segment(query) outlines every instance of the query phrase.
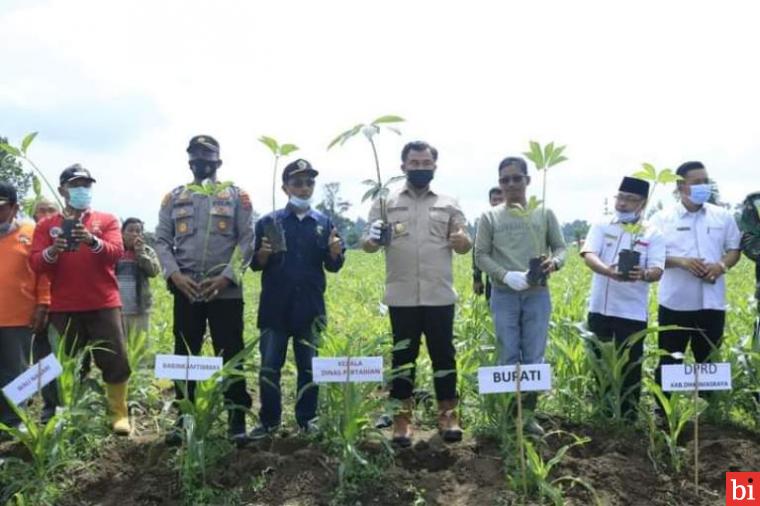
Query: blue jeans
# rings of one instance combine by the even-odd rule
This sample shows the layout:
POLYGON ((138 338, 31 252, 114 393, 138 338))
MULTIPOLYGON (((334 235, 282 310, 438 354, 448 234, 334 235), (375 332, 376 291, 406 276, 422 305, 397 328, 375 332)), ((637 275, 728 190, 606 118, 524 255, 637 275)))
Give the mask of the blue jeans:
POLYGON ((293 334, 283 331, 269 328, 261 330, 260 343, 260 351, 262 359, 262 365, 259 375, 260 397, 261 406, 259 416, 261 425, 269 428, 279 425, 281 421, 281 391, 280 386, 281 370, 285 362, 289 338, 293 336, 293 347, 297 369, 297 397, 295 409, 296 420, 299 426, 306 427, 309 421, 316 417, 318 394, 318 387, 313 383, 312 368, 312 358, 317 355, 316 344, 316 336, 310 331, 293 334))
POLYGON ((498 344, 499 365, 532 364, 542 363, 544 359, 551 309, 551 301, 549 291, 545 288, 534 288, 521 292, 508 291, 502 288, 493 287, 490 303, 498 344))

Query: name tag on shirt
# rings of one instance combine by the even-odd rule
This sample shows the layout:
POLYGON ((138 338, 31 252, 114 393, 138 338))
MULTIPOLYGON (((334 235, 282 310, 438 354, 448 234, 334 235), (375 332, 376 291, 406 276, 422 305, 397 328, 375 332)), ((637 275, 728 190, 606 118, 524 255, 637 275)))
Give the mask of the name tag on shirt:
POLYGON ((675 229, 678 231, 690 231, 691 229, 691 227, 679 227, 675 229))

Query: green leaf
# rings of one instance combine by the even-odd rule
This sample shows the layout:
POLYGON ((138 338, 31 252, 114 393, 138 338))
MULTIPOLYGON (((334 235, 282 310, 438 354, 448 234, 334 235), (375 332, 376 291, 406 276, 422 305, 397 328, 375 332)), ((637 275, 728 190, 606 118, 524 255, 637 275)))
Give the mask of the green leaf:
POLYGON ((378 118, 371 122, 373 125, 385 123, 393 123, 404 122, 405 120, 399 116, 391 115, 386 115, 378 118))
POLYGON ((673 172, 671 169, 664 169, 657 175, 657 183, 662 184, 667 184, 675 182, 682 180, 682 177, 673 172))
POLYGON ((371 179, 367 179, 363 181, 362 180, 362 184, 373 186, 377 186, 377 182, 375 180, 371 179))
POLYGON ((278 145, 277 141, 273 138, 266 136, 261 136, 258 140, 265 145, 271 150, 273 154, 278 155, 278 145))
POLYGON ((654 166, 648 163, 642 163, 642 169, 634 174, 636 178, 648 181, 657 181, 657 172, 654 166))
POLYGON ((281 156, 286 156, 293 152, 298 150, 299 149, 296 145, 292 144, 285 144, 281 146, 280 145, 279 151, 281 156))
POLYGON ((527 158, 533 162, 537 169, 541 170, 544 168, 544 164, 543 155, 541 147, 539 143, 534 141, 530 141, 530 152, 525 152, 524 154, 527 158))
POLYGON ((566 147, 566 145, 564 145, 559 147, 558 147, 553 150, 553 156, 555 159, 561 156, 564 151, 566 147))
POLYGON ((39 179, 36 175, 32 174, 32 185, 35 196, 35 197, 39 198, 41 195, 41 184, 39 179))
POLYGON ((10 155, 18 157, 22 155, 19 149, 6 143, 0 143, 0 151, 3 151, 10 155))
POLYGON ((400 129, 394 127, 386 126, 385 128, 397 134, 398 135, 402 135, 402 133, 400 130, 400 129))
POLYGON ((381 189, 376 186, 374 187, 369 189, 363 196, 361 201, 364 202, 369 199, 375 199, 378 194, 380 190, 381 189))
POLYGON ((553 157, 554 147, 554 142, 552 141, 544 147, 544 160, 549 161, 551 161, 553 157))
POLYGON ((553 160, 548 164, 548 167, 550 167, 558 164, 568 160, 568 158, 563 156, 559 156, 553 160))
POLYGON ((348 134, 341 143, 341 144, 345 143, 348 139, 354 136, 359 133, 362 128, 363 128, 364 124, 358 124, 352 128, 349 132, 348 134))
POLYGON ((26 153, 28 148, 37 135, 37 132, 33 132, 28 134, 23 138, 21 145, 21 150, 25 155, 26 153))
POLYGON ((388 180, 387 180, 383 186, 387 189, 390 185, 395 183, 406 179, 406 175, 401 175, 392 177, 388 180))

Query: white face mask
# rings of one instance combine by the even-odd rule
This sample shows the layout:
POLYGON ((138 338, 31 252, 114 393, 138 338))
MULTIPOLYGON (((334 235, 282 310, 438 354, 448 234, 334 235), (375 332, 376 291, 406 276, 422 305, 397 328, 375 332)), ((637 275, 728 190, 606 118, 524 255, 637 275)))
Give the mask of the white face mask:
POLYGON ((624 212, 620 211, 616 211, 616 216, 618 221, 622 223, 632 223, 638 220, 638 213, 630 211, 624 212))
POLYGON ((306 210, 310 208, 312 199, 311 198, 305 199, 300 198, 296 196, 290 196, 289 201, 290 204, 297 209, 302 210, 306 210))

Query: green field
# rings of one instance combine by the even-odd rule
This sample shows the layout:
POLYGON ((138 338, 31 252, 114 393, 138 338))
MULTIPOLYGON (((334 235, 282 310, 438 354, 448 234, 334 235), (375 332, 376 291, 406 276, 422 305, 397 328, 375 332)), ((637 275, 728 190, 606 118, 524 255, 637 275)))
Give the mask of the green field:
MULTIPOLYGON (((554 389, 540 399, 539 415, 552 430, 545 441, 518 440, 509 404, 515 402, 512 395, 477 396, 476 368, 495 363, 493 330, 485 301, 471 292, 471 256, 456 258, 455 285, 460 297, 455 325, 462 421, 466 431, 465 441, 446 448, 434 434, 435 412, 430 402, 420 402, 416 413, 421 443, 408 450, 395 452, 383 442, 390 433, 373 429, 375 417, 394 409, 378 385, 334 385, 320 389, 320 436, 310 439, 295 435, 293 416, 295 369, 291 354, 283 374, 285 429, 275 440, 238 450, 224 440, 225 416, 218 406, 219 388, 210 383, 194 408, 196 431, 181 448, 168 448, 161 442, 174 417, 169 405, 172 395, 169 383, 152 379, 152 354, 172 352, 171 298, 160 280, 154 283, 155 302, 151 334, 146 344, 130 340, 130 356, 135 372, 131 380, 130 403, 135 429, 129 440, 110 436, 98 383, 90 379, 80 386, 75 380, 76 361, 69 358, 64 376, 71 408, 45 428, 30 431, 23 441, 0 444, 2 499, 10 504, 117 504, 201 504, 436 504, 709 504, 721 497, 722 461, 710 457, 710 437, 730 437, 740 445, 738 466, 760 466, 760 413, 754 395, 760 384, 760 359, 748 349, 755 316, 753 265, 744 259, 729 275, 729 307, 725 339, 718 360, 733 362, 734 391, 713 395, 709 406, 699 403, 704 432, 700 490, 693 489, 692 400, 686 395, 674 395, 672 425, 656 423, 651 417, 652 395, 644 395, 640 420, 635 425, 603 412, 616 401, 598 390, 595 375, 615 377, 615 355, 607 365, 589 363, 579 324, 585 320, 590 274, 576 254, 571 254, 567 266, 550 280, 554 308, 547 357, 554 370, 554 389), (600 478, 605 473, 645 482, 638 492, 600 478), (610 459, 610 444, 623 445, 625 458, 617 470, 610 459), (518 455, 525 451, 525 480, 518 455), (457 469, 467 470, 464 481, 457 477, 457 469), (741 461, 752 454, 754 461, 741 461)), ((320 351, 323 356, 383 354, 388 378, 391 351, 389 321, 381 302, 384 277, 383 255, 350 251, 342 272, 328 276, 327 298, 329 323, 320 351)), ((258 351, 255 318, 260 276, 249 273, 246 278, 245 336, 252 352, 244 359, 249 390, 257 400, 258 351)), ((418 388, 432 392, 432 372, 425 352, 419 359, 418 388)), ((651 376, 656 360, 656 335, 647 336, 646 375, 651 376)), ((256 405, 247 422, 251 427, 256 417, 256 405)), ((721 446, 712 450, 725 454, 731 450, 721 446)))

